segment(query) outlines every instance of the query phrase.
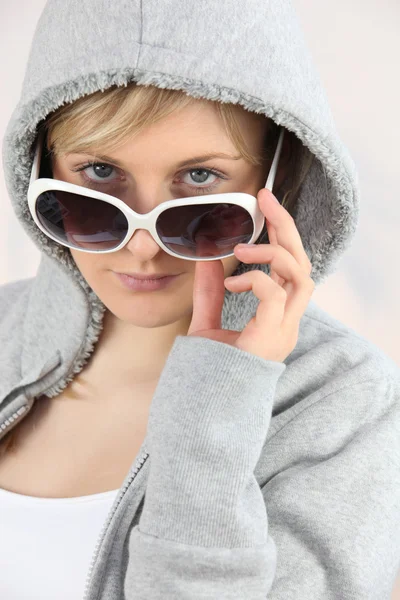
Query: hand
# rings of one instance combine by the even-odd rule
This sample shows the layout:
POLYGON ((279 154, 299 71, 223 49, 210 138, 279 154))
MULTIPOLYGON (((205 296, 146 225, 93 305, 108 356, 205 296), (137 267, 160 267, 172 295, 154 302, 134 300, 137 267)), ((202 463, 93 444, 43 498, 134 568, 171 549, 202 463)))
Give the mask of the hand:
POLYGON ((196 263, 193 294, 193 310, 192 319, 187 335, 203 337, 228 344, 266 359, 281 362, 291 353, 297 344, 300 319, 304 313, 315 288, 315 284, 310 276, 312 265, 303 247, 301 239, 293 218, 279 203, 274 201, 272 192, 262 187, 257 196, 259 207, 265 216, 270 243, 253 246, 236 246, 234 250, 235 256, 244 263, 270 263, 270 276, 260 270, 254 270, 233 278, 223 279, 224 272, 222 260, 200 262, 196 263), (241 332, 221 329, 221 316, 225 293, 225 287, 233 292, 242 292, 251 290, 260 301, 255 315, 241 332))

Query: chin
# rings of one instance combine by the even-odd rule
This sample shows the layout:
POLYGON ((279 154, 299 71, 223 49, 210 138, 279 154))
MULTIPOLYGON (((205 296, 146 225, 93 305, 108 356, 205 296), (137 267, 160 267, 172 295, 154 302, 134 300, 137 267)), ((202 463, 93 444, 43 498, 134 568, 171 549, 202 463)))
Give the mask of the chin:
POLYGON ((98 272, 87 274, 82 273, 90 287, 100 299, 107 309, 111 313, 118 319, 134 326, 146 328, 161 327, 185 318, 193 309, 193 290, 186 279, 186 285, 178 285, 151 291, 133 291, 129 289, 124 289, 108 272, 98 272))
POLYGON ((106 294, 96 293, 108 310, 111 313, 119 320, 136 327, 149 328, 163 327, 176 322, 191 314, 193 309, 192 302, 192 297, 185 299, 181 293, 178 297, 172 298, 161 291, 156 292, 136 293, 130 292, 126 293, 119 291, 111 295, 109 287, 106 294))
POLYGON ((185 315, 173 313, 158 314, 147 312, 140 313, 140 311, 117 310, 107 307, 110 313, 112 313, 118 320, 131 326, 137 328, 149 329, 156 328, 165 327, 178 321, 185 315))

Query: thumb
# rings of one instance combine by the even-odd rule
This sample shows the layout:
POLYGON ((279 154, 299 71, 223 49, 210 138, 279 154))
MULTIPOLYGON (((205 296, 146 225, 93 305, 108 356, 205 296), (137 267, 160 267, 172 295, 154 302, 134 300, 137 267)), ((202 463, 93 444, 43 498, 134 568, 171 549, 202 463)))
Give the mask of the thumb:
POLYGON ((196 261, 193 291, 193 307, 192 320, 187 335, 194 334, 197 332, 212 329, 221 329, 221 316, 224 300, 225 293, 224 278, 225 278, 223 265, 221 260, 216 260, 212 261, 196 261))

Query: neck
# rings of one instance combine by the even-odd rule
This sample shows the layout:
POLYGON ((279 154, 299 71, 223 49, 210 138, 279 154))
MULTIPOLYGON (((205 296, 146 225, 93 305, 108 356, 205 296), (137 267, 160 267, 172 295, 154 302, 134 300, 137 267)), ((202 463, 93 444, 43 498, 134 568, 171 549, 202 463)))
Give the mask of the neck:
POLYGON ((86 375, 96 382, 96 386, 101 385, 127 388, 139 384, 156 382, 159 378, 176 337, 180 335, 187 335, 192 316, 191 314, 176 322, 161 326, 150 328, 139 327, 122 321, 108 310, 104 313, 103 329, 93 354, 87 366, 86 375))

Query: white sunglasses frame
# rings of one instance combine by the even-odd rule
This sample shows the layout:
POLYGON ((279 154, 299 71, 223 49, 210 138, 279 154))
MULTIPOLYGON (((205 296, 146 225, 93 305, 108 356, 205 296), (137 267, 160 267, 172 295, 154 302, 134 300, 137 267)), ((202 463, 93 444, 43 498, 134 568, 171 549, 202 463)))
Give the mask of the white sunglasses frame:
MULTIPOLYGON (((156 222, 159 215, 168 208, 197 204, 203 204, 226 203, 239 205, 249 212, 253 220, 254 230, 248 244, 254 243, 260 235, 264 225, 265 217, 258 205, 257 198, 247 193, 222 193, 196 197, 190 197, 162 202, 148 213, 144 214, 137 213, 123 201, 111 195, 74 184, 51 178, 39 178, 44 135, 44 131, 40 131, 37 141, 27 196, 29 209, 36 224, 43 233, 57 243, 75 250, 96 254, 116 252, 124 247, 138 228, 147 230, 152 236, 155 241, 164 251, 172 256, 186 260, 199 261, 220 260, 234 255, 233 251, 221 256, 203 257, 193 257, 180 255, 166 247, 159 237, 156 228, 156 222), (36 202, 39 195, 49 190, 58 190, 83 195, 110 203, 122 211, 128 223, 128 231, 120 245, 115 248, 103 250, 91 250, 83 249, 67 242, 61 241, 47 231, 38 218, 36 211, 36 202)), ((284 131, 282 127, 265 187, 272 191, 282 147, 284 131)))

